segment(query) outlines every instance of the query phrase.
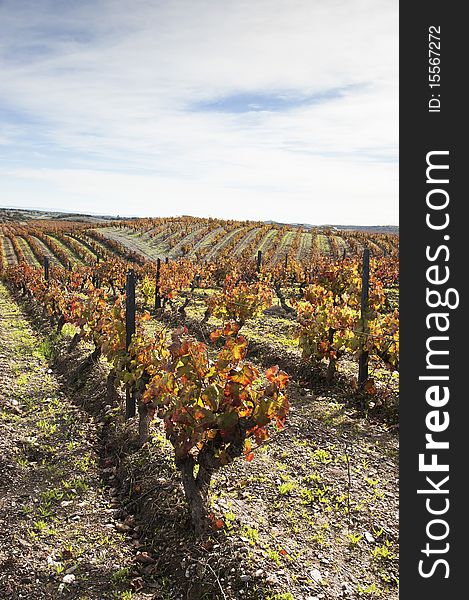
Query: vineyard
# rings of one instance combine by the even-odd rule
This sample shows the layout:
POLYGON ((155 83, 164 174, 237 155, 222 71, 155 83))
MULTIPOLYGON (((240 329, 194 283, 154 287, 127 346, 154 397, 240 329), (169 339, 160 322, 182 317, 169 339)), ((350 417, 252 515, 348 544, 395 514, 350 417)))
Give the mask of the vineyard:
MULTIPOLYGON (((262 223, 183 217, 94 223, 54 220, 0 223, 0 269, 7 299, 10 295, 47 340, 48 362, 67 392, 101 426, 101 476, 120 519, 114 528, 135 543, 136 557, 107 597, 150 598, 243 598, 273 600, 376 597, 397 598, 396 459, 399 365, 398 236, 394 234, 306 228, 262 223)), ((47 576, 52 588, 57 580, 70 598, 81 597, 75 580, 59 573, 47 576)), ((73 556, 53 559, 65 569, 81 568, 73 556)))
POLYGON ((286 259, 307 268, 315 259, 321 256, 336 260, 346 257, 355 258, 360 257, 365 246, 369 248, 372 256, 392 258, 398 256, 398 235, 390 233, 377 233, 319 228, 310 228, 252 222, 227 221, 185 217, 94 223, 84 223, 79 221, 37 220, 24 221, 22 226, 13 221, 7 221, 0 226, 3 249, 9 262, 21 261, 23 257, 29 262, 33 261, 37 250, 47 250, 58 262, 69 261, 87 264, 98 256, 113 256, 136 262, 167 257, 171 259, 186 258, 194 262, 233 259, 244 260, 254 258, 259 250, 263 252, 264 264, 272 266, 286 259))

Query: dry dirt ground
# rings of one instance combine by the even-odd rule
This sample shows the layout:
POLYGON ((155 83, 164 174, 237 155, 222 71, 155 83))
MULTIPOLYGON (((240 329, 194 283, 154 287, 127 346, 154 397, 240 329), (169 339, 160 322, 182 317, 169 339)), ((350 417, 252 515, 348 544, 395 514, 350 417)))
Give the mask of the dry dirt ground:
POLYGON ((0 592, 0 599, 31 598, 169 600, 322 600, 370 598, 398 599, 398 504, 397 435, 382 423, 361 419, 346 398, 353 391, 326 392, 324 386, 306 390, 293 381, 289 389, 291 408, 287 427, 258 450, 252 463, 239 460, 216 473, 211 490, 211 510, 217 526, 205 539, 196 540, 191 530, 181 484, 160 424, 154 423, 151 442, 139 450, 132 450, 133 422, 122 422, 122 396, 106 397, 107 366, 102 360, 78 379, 73 375, 89 349, 79 347, 71 356, 67 351, 67 332, 58 337, 32 317, 28 306, 16 303, 7 289, 0 284, 0 592))
MULTIPOLYGON (((136 553, 123 533, 119 531, 115 515, 119 508, 118 503, 105 493, 98 464, 100 442, 96 425, 87 413, 74 405, 63 389, 61 380, 49 368, 47 358, 51 350, 48 340, 37 335, 4 286, 0 284, 0 536, 0 599, 71 598, 120 598, 127 587, 127 579, 136 553)), ((141 594, 134 598, 153 598, 153 593, 141 594)))

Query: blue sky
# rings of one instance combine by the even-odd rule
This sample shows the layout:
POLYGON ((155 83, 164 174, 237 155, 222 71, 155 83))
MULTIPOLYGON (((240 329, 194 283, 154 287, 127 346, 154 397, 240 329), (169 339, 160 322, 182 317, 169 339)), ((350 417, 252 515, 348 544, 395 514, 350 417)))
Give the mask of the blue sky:
POLYGON ((109 214, 158 216, 182 214, 228 218, 345 224, 398 224, 398 95, 397 2, 389 0, 169 0, 100 0, 73 2, 62 0, 3 0, 0 7, 0 206, 36 207, 109 214))

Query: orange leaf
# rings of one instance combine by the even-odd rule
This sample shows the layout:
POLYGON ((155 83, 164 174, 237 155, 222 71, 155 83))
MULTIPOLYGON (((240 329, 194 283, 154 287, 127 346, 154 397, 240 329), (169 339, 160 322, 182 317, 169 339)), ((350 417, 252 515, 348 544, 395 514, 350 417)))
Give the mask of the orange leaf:
POLYGON ((273 382, 278 373, 279 369, 280 368, 276 365, 274 366, 273 366, 268 369, 267 370, 265 374, 266 378, 270 381, 273 382))
POLYGON ((217 329, 210 333, 210 337, 211 341, 215 341, 220 338, 221 334, 221 331, 217 329))

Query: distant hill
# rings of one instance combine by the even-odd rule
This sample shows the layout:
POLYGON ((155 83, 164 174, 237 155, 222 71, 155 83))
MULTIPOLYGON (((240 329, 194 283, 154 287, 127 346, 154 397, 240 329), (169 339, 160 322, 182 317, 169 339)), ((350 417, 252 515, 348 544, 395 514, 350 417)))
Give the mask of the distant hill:
POLYGON ((32 220, 42 219, 49 220, 56 220, 75 221, 93 223, 101 223, 105 221, 119 220, 120 217, 106 216, 100 216, 78 213, 70 213, 55 211, 51 211, 32 209, 2 208, 0 206, 0 223, 15 222, 26 222, 32 220))
POLYGON ((279 226, 288 225, 292 227, 299 227, 307 229, 312 229, 329 230, 333 229, 345 231, 361 231, 371 233, 388 233, 399 234, 399 226, 389 225, 368 225, 364 226, 360 225, 333 225, 331 224, 315 225, 304 223, 285 223, 269 220, 264 223, 279 225, 279 226))
POLYGON ((382 226, 377 225, 375 226, 346 225, 331 225, 324 227, 329 227, 334 229, 346 231, 362 231, 372 233, 392 233, 399 234, 399 226, 388 225, 382 226))
MULTIPOLYGON (((87 223, 100 223, 108 221, 129 220, 133 217, 125 217, 105 215, 93 215, 81 213, 74 213, 34 209, 0 208, 0 223, 13 222, 25 222, 38 219, 70 221, 75 221, 87 223)), ((347 231, 362 231, 372 233, 399 233, 399 227, 391 225, 380 226, 342 225, 316 225, 301 223, 283 223, 267 219, 266 224, 273 224, 281 226, 286 225, 293 227, 301 227, 307 229, 321 229, 328 230, 333 229, 347 231)))

